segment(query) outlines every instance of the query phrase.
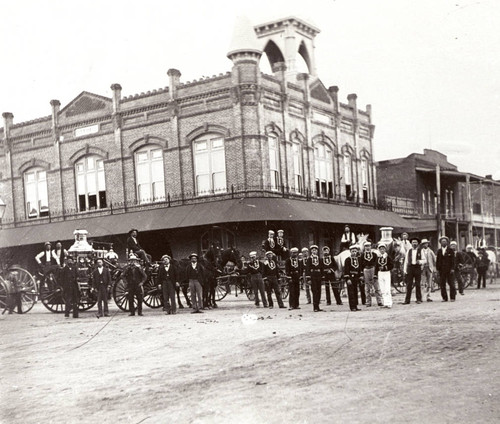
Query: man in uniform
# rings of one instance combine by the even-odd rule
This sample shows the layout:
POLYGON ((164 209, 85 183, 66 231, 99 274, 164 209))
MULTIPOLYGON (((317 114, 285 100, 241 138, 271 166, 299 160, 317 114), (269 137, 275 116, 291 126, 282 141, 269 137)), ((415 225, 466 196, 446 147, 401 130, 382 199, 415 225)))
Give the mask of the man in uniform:
POLYGON ((273 257, 274 257, 274 253, 271 250, 266 253, 266 260, 263 265, 263 278, 265 283, 266 289, 269 308, 273 308, 274 304, 273 305, 272 292, 274 291, 277 301, 279 308, 285 308, 281 295, 280 287, 278 282, 279 274, 279 269, 276 262, 273 257))
POLYGON ((192 253, 189 257, 191 263, 187 265, 185 271, 185 279, 189 282, 189 286, 191 294, 191 301, 193 309, 192 313, 202 313, 203 305, 203 287, 205 280, 205 270, 203 266, 198 263, 198 256, 196 253, 192 253))
POLYGON ((427 302, 432 302, 431 295, 433 283, 433 275, 435 271, 436 267, 436 258, 434 253, 429 247, 429 242, 426 238, 421 241, 421 255, 424 262, 421 275, 421 281, 423 286, 426 287, 426 296, 427 302))
POLYGON ((265 252, 270 251, 275 252, 276 246, 275 233, 273 230, 269 230, 268 233, 268 238, 262 242, 262 248, 265 252))
POLYGON ((439 240, 441 246, 436 253, 436 268, 439 273, 442 299, 443 303, 448 301, 448 297, 446 284, 448 284, 450 288, 450 300, 454 303, 456 296, 456 289, 453 276, 453 272, 455 267, 455 255, 452 249, 448 246, 449 242, 449 238, 443 235, 439 240))
POLYGON ((298 248, 294 247, 290 249, 290 256, 285 262, 285 272, 287 276, 291 278, 289 285, 289 310, 300 309, 299 305, 300 289, 300 278, 302 269, 298 257, 298 248))
POLYGON ((301 249, 302 258, 301 259, 301 271, 303 288, 305 289, 306 293, 307 304, 311 304, 310 281, 310 280, 307 274, 307 269, 309 254, 309 248, 305 247, 301 249))
POLYGON ((276 246, 274 252, 278 258, 279 259, 287 258, 288 256, 288 249, 286 248, 284 236, 284 231, 280 229, 280 230, 277 231, 276 246))
POLYGON ((351 311, 361 311, 358 307, 358 289, 357 287, 360 280, 362 270, 361 269, 361 265, 358 256, 358 245, 353 245, 349 247, 351 256, 345 259, 343 278, 345 279, 347 286, 349 305, 351 311))
POLYGON ((257 252, 252 250, 249 254, 249 261, 247 267, 243 268, 240 272, 242 274, 249 274, 251 283, 252 290, 255 296, 255 306, 260 307, 259 293, 262 298, 262 302, 264 307, 268 307, 268 303, 267 303, 264 283, 262 278, 263 270, 263 265, 257 258, 257 252))
POLYGON ((93 287, 97 292, 98 316, 102 317, 104 312, 104 316, 109 316, 108 301, 108 288, 111 284, 111 276, 109 270, 103 266, 103 261, 100 257, 96 262, 97 266, 92 275, 92 281, 93 287))
POLYGON ((126 282, 128 286, 128 299, 130 311, 130 316, 135 316, 135 308, 134 301, 136 298, 137 304, 137 311, 139 316, 142 316, 143 289, 143 285, 147 278, 146 274, 141 267, 139 258, 133 253, 129 255, 129 263, 123 272, 122 277, 126 282))
POLYGON ((385 242, 379 242, 378 247, 380 254, 377 258, 376 263, 376 267, 375 271, 377 276, 378 282, 382 296, 383 303, 383 307, 387 308, 391 308, 393 303, 392 301, 391 288, 391 271, 393 267, 393 263, 391 259, 387 253, 387 248, 385 242))
POLYGON ((129 237, 127 239, 127 246, 129 253, 134 253, 135 256, 137 256, 143 260, 145 264, 149 265, 151 262, 151 255, 147 254, 143 248, 140 245, 137 239, 138 235, 138 229, 133 229, 128 232, 129 237))
POLYGON ((327 245, 322 248, 323 254, 322 260, 323 270, 323 275, 325 283, 326 301, 326 305, 331 305, 331 301, 330 286, 331 286, 337 305, 342 305, 342 303, 339 290, 335 283, 335 270, 337 269, 337 265, 335 261, 332 257, 330 253, 330 249, 327 245))
POLYGON ((68 317, 71 309, 73 318, 79 318, 79 288, 77 278, 77 270, 72 257, 68 255, 64 260, 62 269, 60 271, 60 277, 63 290, 63 296, 65 303, 65 317, 68 317))
POLYGON ((365 288, 366 303, 366 307, 371 307, 372 299, 371 291, 373 289, 375 293, 378 306, 383 306, 382 297, 378 281, 378 278, 375 278, 375 271, 377 256, 372 250, 372 246, 371 242, 367 241, 364 244, 364 249, 363 253, 361 257, 361 265, 363 272, 363 277, 365 288))
POLYGON ((164 304, 164 310, 166 314, 176 314, 176 293, 175 289, 177 284, 179 283, 179 276, 176 267, 171 262, 171 258, 168 254, 162 256, 162 265, 159 267, 157 279, 162 288, 164 304))
POLYGON ((310 250, 311 254, 307 262, 307 267, 306 274, 310 277, 311 281, 311 287, 313 304, 313 308, 314 312, 318 312, 323 311, 320 307, 321 295, 321 291, 323 271, 323 266, 321 261, 318 255, 319 249, 317 245, 311 245, 310 250))
POLYGON ((424 259, 422 259, 422 253, 419 247, 421 241, 416 237, 411 237, 411 249, 408 250, 405 255, 404 270, 406 285, 406 296, 403 304, 410 304, 412 290, 415 285, 416 292, 416 303, 419 304, 422 302, 421 285, 421 275, 422 267, 424 264, 424 259))

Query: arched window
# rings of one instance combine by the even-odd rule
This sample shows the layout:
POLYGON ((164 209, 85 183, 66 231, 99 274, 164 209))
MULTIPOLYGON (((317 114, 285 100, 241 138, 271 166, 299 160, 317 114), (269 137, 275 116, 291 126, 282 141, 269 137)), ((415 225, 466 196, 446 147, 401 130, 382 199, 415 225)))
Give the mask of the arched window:
POLYGON ((350 155, 346 153, 344 156, 344 178, 346 197, 348 198, 352 196, 353 195, 352 184, 352 172, 351 159, 350 155))
POLYGON ((213 227, 202 234, 201 239, 201 251, 204 255, 210 248, 216 249, 214 253, 219 254, 223 250, 227 249, 232 246, 235 247, 236 245, 236 238, 233 232, 223 228, 217 227, 213 227))
POLYGON ((303 183, 302 168, 303 170, 302 163, 302 151, 301 147, 299 143, 294 142, 292 145, 293 167, 294 171, 294 189, 296 193, 303 193, 304 188, 303 183))
POLYGON ((87 156, 79 160, 75 165, 78 205, 79 211, 107 208, 106 189, 103 159, 97 156, 93 155, 87 156))
POLYGON ((333 162, 332 151, 325 143, 318 143, 315 147, 315 168, 316 190, 316 197, 333 197, 333 162))
POLYGON ((28 218, 35 218, 48 216, 49 212, 48 203, 48 199, 47 178, 46 171, 41 168, 32 168, 24 173, 25 195, 26 214, 28 218))
POLYGON ((138 150, 135 154, 136 174, 137 194, 140 204, 147 203, 165 201, 164 170, 162 148, 155 145, 149 145, 138 150))
POLYGON ((225 192, 227 188, 225 162, 225 156, 224 139, 221 135, 215 134, 206 134, 197 139, 194 143, 194 155, 195 171, 196 191, 197 195, 207 195, 211 193, 218 193, 225 192))
POLYGON ((280 185, 280 175, 279 168, 280 170, 279 153, 279 147, 278 136, 274 134, 268 135, 269 156, 270 178, 270 190, 278 190, 280 185))
POLYGON ((365 157, 361 161, 361 168, 362 188, 363 203, 368 203, 369 199, 369 178, 368 161, 365 157))

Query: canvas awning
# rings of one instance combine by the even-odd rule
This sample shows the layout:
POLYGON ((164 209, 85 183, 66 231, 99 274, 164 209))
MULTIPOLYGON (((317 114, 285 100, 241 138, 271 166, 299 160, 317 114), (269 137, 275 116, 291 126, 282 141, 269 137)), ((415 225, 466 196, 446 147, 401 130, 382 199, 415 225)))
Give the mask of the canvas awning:
POLYGON ((127 233, 131 228, 137 227, 141 232, 168 229, 202 226, 238 222, 269 221, 292 221, 338 223, 346 223, 356 225, 391 226, 398 230, 412 230, 413 224, 393 212, 358 207, 283 198, 244 198, 225 200, 170 207, 166 207, 123 213, 115 213, 103 216, 94 216, 63 221, 29 225, 21 227, 0 229, 0 248, 29 244, 42 243, 47 240, 71 240, 75 229, 87 229, 92 238, 114 234, 114 235, 127 233))

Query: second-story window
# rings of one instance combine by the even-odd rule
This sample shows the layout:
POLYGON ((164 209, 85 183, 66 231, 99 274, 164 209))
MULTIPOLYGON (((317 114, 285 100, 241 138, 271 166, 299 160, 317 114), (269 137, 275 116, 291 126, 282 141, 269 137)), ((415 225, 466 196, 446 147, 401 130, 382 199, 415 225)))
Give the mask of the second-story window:
POLYGON ((270 190, 278 190, 280 185, 280 181, 279 164, 280 166, 279 157, 279 148, 278 137, 273 134, 268 136, 269 156, 270 178, 270 190))
POLYGON ((422 212, 424 215, 427 214, 427 207, 426 194, 424 190, 422 193, 422 212))
POLYGON ((325 144, 321 143, 316 145, 315 150, 315 167, 316 189, 316 193, 317 197, 333 197, 333 166, 332 151, 325 144))
POLYGON ((292 146, 293 159, 294 173, 294 188, 296 193, 303 193, 303 188, 302 165, 302 161, 301 148, 299 143, 293 143, 292 146))
POLYGON ((224 139, 219 135, 215 134, 207 134, 198 139, 194 143, 194 153, 195 171, 196 191, 197 195, 207 195, 211 193, 221 193, 227 190, 225 159, 224 139))
POLYGON ((345 185, 346 197, 349 198, 353 195, 352 186, 352 172, 351 159, 350 155, 346 154, 344 157, 344 181, 345 185))
POLYGON ((107 207, 106 190, 104 168, 103 160, 96 156, 87 156, 75 163, 76 174, 78 205, 79 211, 93 210, 107 207))
POLYGON ((35 218, 47 216, 49 215, 48 200, 47 177, 46 171, 40 168, 33 168, 24 173, 25 195, 26 214, 28 218, 35 218))
POLYGON ((368 203, 369 199, 369 193, 368 186, 369 178, 368 163, 367 159, 362 159, 361 164, 361 173, 362 183, 363 197, 363 201, 364 203, 368 203))
POLYGON ((138 199, 140 204, 164 201, 165 195, 163 154, 161 148, 156 146, 147 146, 142 148, 135 153, 136 171, 136 179, 138 199))

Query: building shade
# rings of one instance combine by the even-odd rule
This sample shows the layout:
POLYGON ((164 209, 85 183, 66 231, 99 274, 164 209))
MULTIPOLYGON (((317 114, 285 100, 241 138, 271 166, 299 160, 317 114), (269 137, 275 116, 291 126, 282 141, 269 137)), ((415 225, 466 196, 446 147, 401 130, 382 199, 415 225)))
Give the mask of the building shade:
POLYGON ((6 229, 0 229, 0 248, 11 247, 26 244, 35 244, 47 241, 72 239, 74 229, 87 229, 91 238, 126 233, 132 228, 137 228, 140 232, 159 230, 202 226, 238 222, 269 221, 288 221, 342 223, 356 225, 391 226, 398 230, 411 230, 414 225, 393 212, 324 203, 281 198, 244 198, 192 204, 165 208, 161 208, 94 217, 89 217, 64 221, 6 229))

